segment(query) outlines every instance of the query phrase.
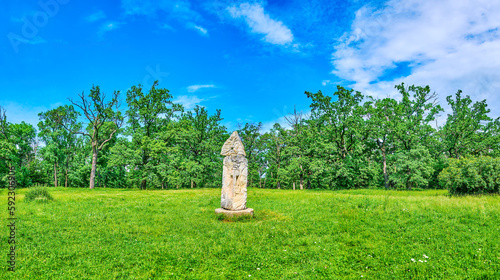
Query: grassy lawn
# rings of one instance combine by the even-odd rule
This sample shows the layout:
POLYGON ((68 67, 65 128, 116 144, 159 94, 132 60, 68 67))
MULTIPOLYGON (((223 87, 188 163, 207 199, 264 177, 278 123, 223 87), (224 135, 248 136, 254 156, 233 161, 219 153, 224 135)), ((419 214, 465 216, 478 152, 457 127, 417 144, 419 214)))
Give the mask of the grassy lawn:
POLYGON ((220 189, 151 191, 100 189, 95 190, 51 188, 50 192, 56 200, 48 203, 22 201, 25 190, 18 190, 16 213, 17 217, 17 272, 7 272, 7 190, 1 190, 2 211, 1 252, 2 257, 0 279, 288 279, 465 279, 500 279, 500 196, 447 197, 447 191, 412 191, 357 190, 339 191, 294 191, 249 189, 247 206, 255 209, 255 218, 231 222, 219 220, 214 211, 220 204, 220 189))

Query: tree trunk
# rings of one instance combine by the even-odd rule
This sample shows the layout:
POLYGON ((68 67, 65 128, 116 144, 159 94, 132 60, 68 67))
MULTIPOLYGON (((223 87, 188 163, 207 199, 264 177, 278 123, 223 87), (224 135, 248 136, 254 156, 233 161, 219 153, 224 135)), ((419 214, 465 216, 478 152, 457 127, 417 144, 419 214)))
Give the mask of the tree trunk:
POLYGON ((95 185, 95 180, 97 163, 98 149, 95 147, 93 147, 92 162, 91 172, 90 177, 90 184, 89 188, 91 189, 94 189, 95 185))
POLYGON ((259 188, 262 188, 262 179, 259 175, 259 188))
POLYGON ((385 148, 382 148, 383 164, 383 173, 384 177, 385 189, 387 189, 389 188, 388 183, 387 164, 386 163, 386 153, 385 148))
POLYGON ((303 176, 301 173, 300 180, 300 190, 303 190, 303 176))
POLYGON ((68 170, 66 167, 65 174, 65 186, 67 189, 68 185, 68 170))
POLYGON ((293 183, 293 190, 297 189, 295 187, 295 180, 293 183))
POLYGON ((408 174, 407 185, 407 189, 410 190, 411 190, 413 185, 411 181, 410 182, 411 170, 408 169, 407 174, 408 174))
POLYGON ((68 178, 69 162, 69 156, 66 156, 66 162, 65 177, 65 186, 67 189, 68 185, 68 178))
POLYGON ((277 185, 277 189, 280 189, 280 182, 278 181, 277 185))
POLYGON ((57 175, 57 164, 58 163, 54 162, 54 187, 57 187, 58 186, 57 175))
POLYGON ((193 188, 193 184, 194 184, 193 180, 191 180, 191 188, 193 188))
POLYGON ((147 182, 146 179, 143 179, 141 182, 141 189, 144 190, 146 189, 147 182))

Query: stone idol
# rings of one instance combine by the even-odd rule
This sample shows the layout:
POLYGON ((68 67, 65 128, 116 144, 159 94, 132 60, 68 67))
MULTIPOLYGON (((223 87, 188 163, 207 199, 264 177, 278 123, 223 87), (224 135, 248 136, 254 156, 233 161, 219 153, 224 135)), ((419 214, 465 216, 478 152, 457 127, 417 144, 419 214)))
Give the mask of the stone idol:
POLYGON ((224 144, 221 151, 221 155, 225 156, 223 163, 222 190, 221 193, 221 207, 215 210, 216 213, 222 213, 228 216, 253 215, 253 209, 249 208, 246 208, 247 190, 248 163, 243 145, 237 131, 234 131, 224 144))

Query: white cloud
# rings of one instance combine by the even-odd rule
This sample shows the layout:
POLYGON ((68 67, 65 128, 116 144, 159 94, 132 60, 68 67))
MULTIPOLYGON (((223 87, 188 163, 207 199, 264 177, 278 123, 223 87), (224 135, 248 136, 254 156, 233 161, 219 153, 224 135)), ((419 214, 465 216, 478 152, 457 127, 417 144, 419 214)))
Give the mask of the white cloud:
POLYGON ((106 32, 114 30, 118 28, 121 24, 121 23, 113 21, 109 21, 100 26, 99 32, 101 35, 105 33, 106 32))
POLYGON ((91 22, 95 22, 102 19, 106 18, 106 17, 105 13, 101 10, 98 11, 86 17, 85 18, 86 21, 91 22))
POLYGON ((201 99, 196 96, 192 96, 182 95, 183 96, 179 96, 174 100, 172 101, 173 103, 182 104, 184 108, 184 109, 189 110, 193 109, 195 106, 200 104, 202 102, 207 100, 205 99, 201 99))
POLYGON ((206 29, 200 26, 196 25, 193 27, 196 29, 201 33, 205 35, 208 35, 208 33, 206 29))
POLYGON ((202 35, 204 36, 208 36, 208 32, 207 29, 193 23, 189 23, 187 26, 192 29, 196 30, 197 31, 202 35))
POLYGON ((192 85, 187 87, 188 92, 195 92, 201 89, 210 88, 215 88, 215 85, 211 84, 206 84, 208 85, 192 85))
POLYGON ((382 9, 376 10, 367 6, 357 11, 351 30, 342 37, 333 54, 333 73, 345 80, 353 83, 350 86, 367 94, 383 97, 396 94, 393 86, 403 81, 407 84, 428 85, 440 95, 440 104, 446 106, 445 97, 461 89, 475 101, 487 99, 490 109, 500 106, 500 79, 500 2, 483 0, 476 1, 468 0, 453 1, 409 0, 401 1, 391 0, 386 3, 382 9), (405 65, 407 71, 400 78, 386 74, 400 65, 405 65))
POLYGON ((322 83, 323 87, 324 86, 328 85, 332 83, 330 80, 323 80, 322 83))
POLYGON ((294 37, 290 29, 280 21, 272 19, 269 14, 265 13, 264 8, 259 4, 242 3, 238 6, 232 6, 227 8, 227 9, 232 18, 243 18, 250 28, 252 33, 264 34, 264 40, 270 44, 284 45, 292 42, 294 37))
POLYGON ((278 123, 282 126, 280 127, 290 128, 287 121, 285 117, 284 116, 282 117, 278 117, 280 118, 271 121, 265 122, 262 123, 262 131, 263 133, 268 132, 272 129, 275 124, 278 123))

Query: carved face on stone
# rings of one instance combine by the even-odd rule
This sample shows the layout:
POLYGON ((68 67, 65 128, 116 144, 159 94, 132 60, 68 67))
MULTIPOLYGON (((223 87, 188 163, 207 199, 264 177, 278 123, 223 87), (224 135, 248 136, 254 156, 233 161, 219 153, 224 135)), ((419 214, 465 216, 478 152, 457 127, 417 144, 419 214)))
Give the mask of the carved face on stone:
POLYGON ((226 156, 230 156, 239 155, 246 156, 244 149, 243 143, 242 143, 237 131, 234 131, 224 144, 221 150, 221 155, 226 156))

